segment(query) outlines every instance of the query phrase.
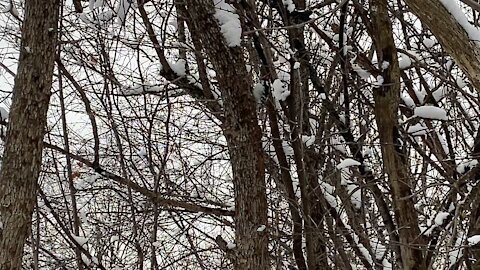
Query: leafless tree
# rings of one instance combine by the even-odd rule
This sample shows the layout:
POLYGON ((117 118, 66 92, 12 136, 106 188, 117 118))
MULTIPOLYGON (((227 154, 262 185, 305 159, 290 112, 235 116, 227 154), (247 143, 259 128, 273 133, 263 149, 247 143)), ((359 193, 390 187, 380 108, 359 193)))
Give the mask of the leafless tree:
MULTIPOLYGON (((42 160, 43 138, 45 132, 55 56, 59 7, 59 2, 55 0, 35 0, 26 2, 24 20, 22 26, 20 48, 20 53, 13 91, 12 104, 10 110, 9 122, 6 134, 3 155, 2 168, 0 174, 0 269, 20 269, 22 260, 23 247, 31 227, 32 214, 35 204, 37 192, 37 182, 40 172, 42 160), (45 14, 50 14, 46 19, 45 14)), ((9 11, 13 11, 11 2, 9 11)))

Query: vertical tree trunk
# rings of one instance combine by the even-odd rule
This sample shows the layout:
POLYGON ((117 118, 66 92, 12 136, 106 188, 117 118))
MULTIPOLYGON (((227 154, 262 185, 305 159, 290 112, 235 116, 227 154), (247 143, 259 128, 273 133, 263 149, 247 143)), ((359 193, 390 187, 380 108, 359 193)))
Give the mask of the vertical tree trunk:
POLYGON ((460 25, 456 19, 445 7, 439 0, 404 0, 409 8, 434 35, 442 46, 455 61, 469 79, 472 84, 480 91, 480 47, 475 42, 471 40, 464 28, 460 25))
POLYGON ((244 59, 243 50, 240 46, 228 47, 222 34, 218 23, 214 16, 215 10, 212 0, 186 1, 186 13, 189 19, 187 22, 191 32, 199 36, 204 49, 216 72, 219 88, 221 92, 225 116, 225 121, 222 128, 228 145, 233 173, 233 181, 235 193, 235 226, 236 232, 235 269, 241 269, 260 270, 269 269, 268 236, 266 232, 257 232, 258 226, 267 225, 267 209, 265 175, 265 167, 261 140, 262 134, 257 120, 256 105, 251 89, 253 83, 249 78, 244 59))
POLYGON ((411 195, 410 178, 409 169, 406 163, 406 155, 402 149, 401 145, 399 132, 397 126, 397 118, 400 95, 400 70, 398 64, 397 53, 393 38, 391 23, 388 16, 387 5, 387 0, 372 0, 372 18, 374 25, 376 36, 374 37, 378 60, 380 66, 384 61, 390 64, 382 73, 384 81, 382 86, 374 89, 374 93, 375 107, 374 111, 378 129, 385 170, 388 176, 391 189, 395 216, 398 228, 402 266, 401 268, 406 270, 415 269, 427 269, 423 264, 423 257, 418 245, 418 241, 420 233, 418 225, 418 219, 411 195))
POLYGON ((17 73, 15 80, 13 99, 5 144, 4 157, 0 174, 0 221, 2 226, 0 232, 0 269, 21 269, 23 246, 30 230, 32 214, 36 199, 37 181, 41 166, 43 138, 45 130, 46 118, 49 102, 53 71, 57 36, 57 28, 59 4, 59 0, 27 0, 25 4, 25 18, 23 23, 21 49, 17 73))

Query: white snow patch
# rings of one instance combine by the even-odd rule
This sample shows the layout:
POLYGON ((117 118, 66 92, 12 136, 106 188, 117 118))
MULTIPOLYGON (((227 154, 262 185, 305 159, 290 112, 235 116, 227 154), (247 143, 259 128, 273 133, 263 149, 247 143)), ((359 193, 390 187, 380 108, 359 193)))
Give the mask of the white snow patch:
POLYGON ((235 11, 234 7, 227 3, 223 0, 214 0, 215 10, 215 18, 219 21, 222 33, 226 41, 228 46, 231 47, 240 46, 241 42, 241 36, 242 32, 241 25, 239 18, 235 11))
POLYGON ((387 250, 385 246, 377 240, 373 241, 371 239, 371 245, 374 250, 375 256, 375 257, 377 260, 381 260, 383 257, 386 251, 387 250))
POLYGON ((424 44, 426 48, 431 48, 435 45, 435 41, 429 38, 425 38, 423 41, 423 45, 424 44))
POLYGON ((16 5, 12 5, 10 11, 13 16, 18 17, 20 16, 18 11, 15 6, 16 5))
POLYGON ((338 169, 342 169, 353 166, 359 166, 362 164, 354 159, 348 158, 343 160, 335 167, 338 169))
POLYGON ((469 245, 475 245, 480 242, 480 235, 476 235, 472 236, 468 238, 467 239, 467 243, 468 241, 469 245))
POLYGON ((256 83, 253 89, 253 94, 257 104, 262 104, 263 100, 262 100, 264 95, 265 89, 264 85, 261 83, 256 83))
POLYGON ((8 13, 10 12, 13 16, 18 17, 19 17, 19 13, 12 1, 10 1, 4 9, 0 11, 0 13, 8 13))
POLYGON ((85 245, 88 241, 88 239, 84 237, 72 235, 72 237, 79 245, 84 247, 85 245))
POLYGON ((379 75, 376 77, 376 81, 372 83, 374 87, 381 87, 383 85, 384 81, 384 80, 383 76, 379 75))
POLYGON ((334 194, 335 192, 335 190, 334 186, 333 186, 328 183, 321 181, 320 184, 323 191, 328 193, 330 194, 334 194))
POLYGON ((292 147, 292 145, 291 147, 287 141, 283 141, 282 144, 284 152, 286 156, 292 156, 294 155, 294 151, 292 147))
POLYGON ((450 214, 447 212, 440 211, 436 216, 434 221, 437 226, 442 226, 444 222, 446 219, 450 214))
POLYGON ((400 52, 398 61, 399 63, 399 68, 403 70, 408 68, 412 65, 412 61, 410 57, 408 55, 401 53, 400 52))
POLYGON ((391 263, 385 258, 382 262, 383 269, 387 270, 392 269, 393 269, 393 267, 391 263))
POLYGON ((456 78, 456 82, 459 87, 459 88, 463 88, 467 86, 467 83, 462 79, 464 78, 458 77, 456 78))
POLYGON ((88 266, 90 266, 93 262, 93 264, 97 264, 98 266, 98 259, 92 256, 90 260, 83 252, 82 254, 82 261, 88 266))
POLYGON ((331 194, 334 194, 334 187, 326 182, 320 181, 320 188, 326 200, 330 205, 332 207, 336 209, 337 209, 338 204, 337 203, 336 197, 331 194))
POLYGON ((212 93, 212 94, 214 98, 218 102, 220 106, 223 106, 223 102, 222 98, 221 93, 217 88, 213 88, 212 93))
POLYGON ((293 68, 293 69, 297 69, 300 68, 300 63, 299 62, 295 62, 293 68))
POLYGON ((408 128, 407 133, 411 134, 413 136, 421 136, 427 134, 428 128, 419 123, 413 125, 408 128))
POLYGON ((480 42, 480 30, 469 22, 467 18, 464 13, 456 2, 457 1, 447 0, 440 0, 440 1, 449 12, 457 21, 463 28, 470 38, 472 40, 478 42, 480 42))
POLYGON ((272 94, 277 100, 281 101, 285 101, 288 96, 290 95, 290 91, 288 90, 286 86, 280 79, 277 79, 273 82, 272 86, 273 90, 272 94))
POLYGON ((475 159, 474 159, 470 161, 466 161, 459 164, 456 168, 457 172, 461 174, 466 173, 468 169, 471 169, 475 167, 478 163, 479 162, 475 159))
MULTIPOLYGON (((84 263, 88 266, 92 263, 92 259, 91 261, 84 253, 81 253, 81 258, 84 263)), ((93 260, 93 257, 92 258, 93 260)))
POLYGON ((227 244, 227 248, 229 249, 233 249, 237 246, 236 245, 235 243, 231 243, 231 242, 227 244))
POLYGON ((433 230, 436 226, 434 226, 430 224, 431 225, 425 226, 423 226, 419 225, 419 228, 422 235, 430 236, 433 230))
POLYGON ((304 144, 305 142, 306 147, 307 147, 311 146, 314 142, 315 140, 315 136, 311 135, 311 136, 306 135, 302 135, 302 140, 304 144))
POLYGON ((180 59, 175 63, 171 63, 169 64, 171 69, 179 76, 185 76, 186 74, 186 62, 184 59, 180 59))
POLYGON ((426 106, 422 106, 415 108, 414 113, 417 117, 429 119, 444 120, 448 120, 447 116, 447 112, 443 109, 438 107, 427 105, 426 106))
POLYGON ((147 156, 147 152, 145 148, 142 147, 142 149, 141 147, 137 153, 139 156, 143 158, 147 156))
POLYGON ((144 93, 150 93, 159 92, 164 90, 164 86, 157 85, 143 84, 138 84, 140 85, 128 86, 124 86, 120 89, 122 95, 136 95, 144 93))
POLYGON ((382 70, 383 70, 387 69, 390 65, 390 63, 386 61, 383 61, 381 65, 382 70))
POLYGON ((80 209, 79 212, 79 216, 80 220, 82 223, 86 223, 88 220, 87 214, 84 210, 80 209))
POLYGON ((365 248, 363 244, 359 243, 358 244, 358 239, 357 242, 356 240, 357 244, 357 245, 360 250, 360 251, 367 261, 371 264, 373 264, 373 260, 370 254, 366 248, 365 248))
POLYGON ((199 88, 202 89, 203 89, 201 83, 199 82, 200 80, 198 76, 194 76, 188 75, 186 77, 189 83, 193 84, 194 86, 199 88))
POLYGON ((257 232, 262 232, 266 229, 266 225, 262 225, 257 228, 257 232))
POLYGON ((287 9, 289 12, 293 12, 295 9, 295 5, 292 0, 282 0, 283 4, 287 9))
POLYGON ((173 30, 171 31, 176 31, 178 27, 178 23, 176 17, 170 17, 169 21, 168 22, 168 26, 173 30))

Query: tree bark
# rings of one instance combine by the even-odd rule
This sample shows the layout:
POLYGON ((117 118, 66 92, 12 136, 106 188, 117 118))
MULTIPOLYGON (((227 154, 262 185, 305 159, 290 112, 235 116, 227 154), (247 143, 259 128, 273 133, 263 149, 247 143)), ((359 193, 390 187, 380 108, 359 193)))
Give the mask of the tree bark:
POLYGON ((476 89, 480 91, 480 47, 472 41, 464 29, 439 0, 405 0, 409 8, 421 21, 425 25, 426 25, 438 40, 444 49, 454 58, 456 62, 469 79, 476 89))
POLYGON ((398 229, 402 268, 406 270, 415 269, 426 269, 423 260, 423 256, 418 244, 420 233, 418 225, 418 219, 412 198, 412 193, 410 185, 410 176, 409 169, 406 162, 406 155, 402 149, 400 135, 397 126, 398 125, 397 118, 400 95, 400 71, 398 63, 396 47, 395 47, 391 25, 388 15, 386 0, 372 0, 372 18, 376 35, 374 39, 379 65, 381 65, 384 61, 390 64, 382 73, 384 81, 381 87, 375 88, 373 93, 375 102, 375 107, 374 111, 381 145, 384 167, 389 179, 393 200, 394 211, 398 229))
POLYGON ((215 9, 212 0, 186 1, 186 13, 189 18, 187 22, 191 32, 199 36, 210 61, 215 69, 224 108, 225 120, 222 128, 228 145, 232 168, 235 197, 235 217, 236 243, 234 264, 236 269, 245 269, 258 270, 269 269, 268 236, 266 232, 257 232, 258 226, 267 225, 267 209, 265 175, 265 167, 261 140, 262 136, 257 117, 255 100, 251 91, 253 83, 249 78, 244 59, 242 47, 228 47, 220 30, 218 22, 214 17, 215 9))
POLYGON ((37 189, 37 182, 41 166, 43 142, 52 81, 57 35, 58 10, 60 4, 58 0, 30 0, 25 2, 25 18, 23 23, 21 49, 17 73, 14 84, 12 104, 4 151, 4 157, 0 174, 0 221, 2 226, 0 232, 0 269, 21 269, 23 246, 30 230, 33 209, 36 201, 37 189))

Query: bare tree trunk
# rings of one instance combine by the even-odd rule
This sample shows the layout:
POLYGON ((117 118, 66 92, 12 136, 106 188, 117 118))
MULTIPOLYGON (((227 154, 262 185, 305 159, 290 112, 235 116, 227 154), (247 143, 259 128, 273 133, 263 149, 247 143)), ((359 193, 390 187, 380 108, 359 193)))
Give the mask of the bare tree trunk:
POLYGON ((372 0, 372 20, 376 31, 375 42, 379 66, 384 62, 388 62, 388 67, 382 73, 384 81, 382 86, 374 89, 375 111, 374 109, 381 145, 384 167, 389 179, 393 200, 394 211, 398 229, 402 266, 401 268, 406 270, 413 269, 427 269, 423 264, 423 258, 422 251, 418 248, 420 233, 418 225, 418 219, 411 195, 410 176, 409 169, 406 163, 406 156, 399 140, 401 140, 397 126, 397 118, 400 95, 400 70, 398 64, 397 53, 393 38, 391 23, 388 16, 387 5, 387 0, 372 0))
POLYGON ((233 181, 235 192, 235 226, 236 232, 235 269, 245 269, 258 270, 269 269, 268 236, 265 232, 256 231, 260 225, 267 225, 267 209, 265 175, 265 165, 261 140, 262 134, 257 120, 256 105, 251 89, 253 84, 248 75, 244 58, 242 47, 228 47, 222 34, 218 22, 214 17, 215 9, 212 1, 208 0, 186 2, 186 15, 190 18, 187 22, 191 33, 199 37, 206 53, 216 72, 224 108, 225 120, 223 127, 223 132, 227 141, 230 155, 233 173, 233 181))
POLYGON ((0 174, 0 220, 2 227, 0 231, 0 269, 21 269, 23 247, 31 226, 32 214, 36 199, 37 191, 37 181, 41 166, 43 142, 52 81, 57 35, 58 12, 60 4, 58 0, 30 0, 25 2, 25 17, 22 29, 22 39, 19 63, 15 81, 13 98, 5 145, 4 157, 0 174))
POLYGON ((472 41, 465 30, 443 5, 439 0, 405 0, 410 10, 420 19, 422 23, 426 25, 439 41, 444 49, 453 57, 462 70, 468 77, 477 90, 480 90, 480 47, 472 41))

